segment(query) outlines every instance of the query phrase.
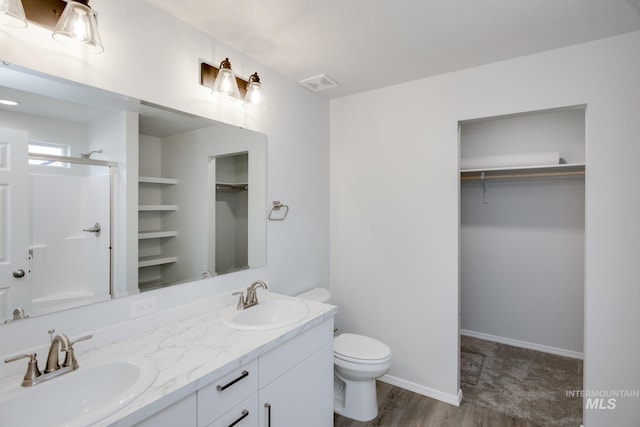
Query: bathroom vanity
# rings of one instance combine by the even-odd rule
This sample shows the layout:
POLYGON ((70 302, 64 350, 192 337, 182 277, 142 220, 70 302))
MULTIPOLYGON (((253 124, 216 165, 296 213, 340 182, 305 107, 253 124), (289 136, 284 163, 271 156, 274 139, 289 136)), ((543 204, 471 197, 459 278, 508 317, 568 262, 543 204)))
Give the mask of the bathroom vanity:
MULTIPOLYGON (((97 364, 128 358, 141 358, 149 360, 157 367, 157 376, 152 384, 129 405, 90 425, 101 426, 177 426, 185 427, 228 426, 331 426, 333 422, 333 318, 337 309, 333 306, 270 293, 262 293, 259 305, 244 310, 254 310, 275 300, 279 304, 305 304, 305 317, 285 326, 251 325, 243 329, 228 320, 238 312, 227 295, 223 306, 201 314, 170 322, 165 325, 77 354, 80 365, 79 372, 97 364)), ((0 381, 0 398, 14 393, 22 393, 19 375, 0 381)), ((93 336, 99 339, 101 333, 110 334, 114 332, 95 331, 93 336)), ((56 378, 48 382, 55 386, 56 378)), ((105 383, 94 387, 108 387, 105 383)))

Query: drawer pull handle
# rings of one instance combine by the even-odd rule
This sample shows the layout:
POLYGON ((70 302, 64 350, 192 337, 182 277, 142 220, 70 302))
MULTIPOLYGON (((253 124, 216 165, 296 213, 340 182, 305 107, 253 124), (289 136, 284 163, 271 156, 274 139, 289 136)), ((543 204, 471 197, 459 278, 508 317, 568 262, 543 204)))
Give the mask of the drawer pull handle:
POLYGON ((224 385, 217 385, 216 389, 219 391, 222 391, 226 389, 241 380, 245 378, 249 375, 249 372, 245 370, 244 369, 239 377, 224 385))
POLYGON ((265 408, 267 408, 267 427, 271 427, 271 406, 268 402, 264 404, 265 408))
POLYGON ((232 423, 231 424, 230 423, 228 427, 233 427, 236 425, 249 415, 249 411, 245 409, 243 409, 241 413, 242 415, 232 423))

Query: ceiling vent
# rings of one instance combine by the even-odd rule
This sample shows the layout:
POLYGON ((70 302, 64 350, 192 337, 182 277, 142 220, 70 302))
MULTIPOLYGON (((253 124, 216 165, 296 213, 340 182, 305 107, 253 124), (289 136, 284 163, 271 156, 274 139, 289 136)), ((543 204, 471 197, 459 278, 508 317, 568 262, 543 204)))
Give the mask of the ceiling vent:
POLYGON ((299 83, 314 92, 318 92, 332 88, 336 87, 339 85, 325 74, 321 74, 321 75, 302 80, 299 83))

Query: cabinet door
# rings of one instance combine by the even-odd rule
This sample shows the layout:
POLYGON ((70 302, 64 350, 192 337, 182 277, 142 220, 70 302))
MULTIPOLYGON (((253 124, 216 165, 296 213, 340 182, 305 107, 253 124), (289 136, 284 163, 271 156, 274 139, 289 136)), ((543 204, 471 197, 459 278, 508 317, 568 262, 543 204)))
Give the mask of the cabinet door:
POLYGON ((194 393, 164 409, 139 423, 134 426, 137 427, 172 427, 176 426, 185 427, 197 427, 196 410, 196 393, 194 393))
POLYGON ((260 427, 329 427, 333 425, 333 348, 332 344, 327 344, 318 351, 288 371, 265 387, 259 392, 260 400, 260 427))

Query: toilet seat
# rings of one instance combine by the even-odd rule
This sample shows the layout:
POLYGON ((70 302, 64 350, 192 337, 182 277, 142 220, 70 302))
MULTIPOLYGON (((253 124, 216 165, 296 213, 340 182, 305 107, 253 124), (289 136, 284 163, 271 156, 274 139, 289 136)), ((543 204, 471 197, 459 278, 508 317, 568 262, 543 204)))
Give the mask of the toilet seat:
POLYGON ((378 364, 388 362, 391 358, 391 350, 387 345, 379 341, 369 337, 361 335, 348 333, 344 333, 334 339, 334 358, 347 362, 365 364, 378 364))

